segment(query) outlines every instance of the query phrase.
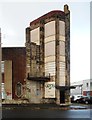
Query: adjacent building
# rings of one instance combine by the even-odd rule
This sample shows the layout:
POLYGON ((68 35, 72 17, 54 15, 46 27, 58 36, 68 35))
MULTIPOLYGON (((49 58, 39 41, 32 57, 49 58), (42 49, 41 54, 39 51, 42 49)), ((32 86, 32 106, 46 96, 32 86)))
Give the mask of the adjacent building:
POLYGON ((19 99, 23 97, 24 95, 24 89, 26 89, 22 86, 25 84, 26 70, 26 48, 24 47, 3 47, 2 50, 2 63, 1 61, 2 69, 1 68, 2 76, 2 83, 4 83, 4 85, 5 91, 7 95, 7 99, 11 100, 14 99, 19 99))
POLYGON ((92 96, 92 79, 86 79, 88 80, 83 80, 83 95, 86 96, 92 96))
POLYGON ((26 97, 29 99, 30 103, 51 103, 53 102, 57 104, 69 104, 70 100, 70 88, 72 88, 70 85, 70 12, 67 5, 64 6, 64 11, 59 10, 55 10, 48 13, 29 23, 31 24, 26 28, 26 75, 26 82, 27 88, 26 97))
POLYGON ((71 83, 71 85, 75 87, 75 89, 72 89, 71 92, 71 96, 74 95, 81 95, 88 96, 92 96, 92 79, 85 79, 87 80, 83 80, 76 82, 71 83))

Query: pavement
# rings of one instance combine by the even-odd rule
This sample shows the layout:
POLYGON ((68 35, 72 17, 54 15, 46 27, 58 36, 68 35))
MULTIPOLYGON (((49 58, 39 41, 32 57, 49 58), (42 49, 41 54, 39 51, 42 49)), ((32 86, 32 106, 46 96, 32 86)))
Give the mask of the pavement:
POLYGON ((19 107, 23 107, 31 109, 59 109, 63 110, 78 109, 92 109, 92 104, 90 108, 90 105, 75 103, 71 103, 71 105, 64 105, 50 104, 45 104, 47 103, 43 104, 32 104, 30 103, 26 100, 22 100, 18 99, 20 100, 6 100, 2 101, 2 108, 5 109, 10 109, 8 108, 13 109, 14 109, 18 107, 19 109, 19 107))
POLYGON ((39 109, 37 110, 42 109, 53 109, 58 110, 56 109, 63 110, 69 110, 76 109, 74 110, 83 109, 89 109, 89 106, 88 105, 84 105, 72 104, 68 106, 62 106, 55 104, 2 104, 2 108, 5 109, 16 109, 18 107, 19 108, 20 107, 32 109, 39 109))

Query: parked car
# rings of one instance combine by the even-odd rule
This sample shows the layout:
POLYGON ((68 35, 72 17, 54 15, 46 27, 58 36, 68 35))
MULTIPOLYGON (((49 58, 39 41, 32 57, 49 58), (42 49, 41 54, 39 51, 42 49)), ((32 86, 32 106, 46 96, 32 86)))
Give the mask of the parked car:
POLYGON ((77 100, 77 102, 82 103, 88 104, 92 104, 92 96, 87 97, 89 96, 85 96, 81 97, 81 98, 77 100))
POLYGON ((71 102, 79 102, 77 101, 84 96, 81 95, 74 95, 72 96, 71 97, 71 102))

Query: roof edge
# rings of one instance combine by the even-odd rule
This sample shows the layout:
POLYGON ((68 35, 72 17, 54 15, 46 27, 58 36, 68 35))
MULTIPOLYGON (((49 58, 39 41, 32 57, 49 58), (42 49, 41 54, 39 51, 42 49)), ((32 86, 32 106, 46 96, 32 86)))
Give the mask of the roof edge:
POLYGON ((40 21, 41 20, 47 18, 45 17, 49 17, 53 15, 59 13, 57 14, 65 15, 65 13, 63 11, 59 10, 55 10, 51 11, 45 14, 40 17, 39 17, 31 22, 30 23, 30 27, 33 23, 34 24, 40 21))

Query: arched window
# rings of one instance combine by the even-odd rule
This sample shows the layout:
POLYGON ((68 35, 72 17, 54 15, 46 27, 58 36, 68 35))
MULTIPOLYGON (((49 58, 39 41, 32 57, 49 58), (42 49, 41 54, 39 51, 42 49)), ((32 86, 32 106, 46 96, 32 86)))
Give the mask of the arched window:
POLYGON ((21 97, 22 93, 22 85, 19 81, 16 86, 16 95, 19 97, 21 97))

